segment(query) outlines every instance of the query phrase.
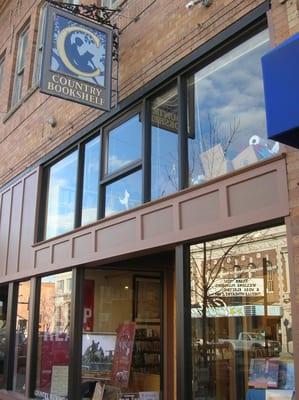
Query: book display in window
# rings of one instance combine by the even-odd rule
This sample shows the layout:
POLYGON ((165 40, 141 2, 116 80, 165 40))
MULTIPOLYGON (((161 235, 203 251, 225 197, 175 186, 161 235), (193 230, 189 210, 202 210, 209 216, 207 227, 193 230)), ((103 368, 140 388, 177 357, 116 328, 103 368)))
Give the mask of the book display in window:
POLYGON ((160 340, 159 327, 154 328, 138 328, 136 332, 134 349, 133 358, 133 371, 148 374, 160 374, 160 340))

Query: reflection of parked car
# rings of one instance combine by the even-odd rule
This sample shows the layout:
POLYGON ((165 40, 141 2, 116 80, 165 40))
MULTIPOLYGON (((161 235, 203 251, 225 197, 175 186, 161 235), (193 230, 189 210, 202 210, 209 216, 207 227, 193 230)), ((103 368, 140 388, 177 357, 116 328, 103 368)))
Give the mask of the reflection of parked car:
POLYGON ((278 341, 270 340, 266 341, 264 333, 246 332, 240 332, 238 339, 219 339, 219 343, 230 343, 235 351, 246 351, 244 350, 253 351, 260 351, 258 350, 265 351, 266 349, 266 345, 267 343, 268 355, 271 356, 278 356, 281 351, 281 345, 278 341))

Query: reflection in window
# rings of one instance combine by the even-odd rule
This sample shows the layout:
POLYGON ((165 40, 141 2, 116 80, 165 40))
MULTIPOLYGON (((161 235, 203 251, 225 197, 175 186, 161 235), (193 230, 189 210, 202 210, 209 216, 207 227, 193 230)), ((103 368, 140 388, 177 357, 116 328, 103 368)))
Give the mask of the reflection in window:
POLYGON ((83 180, 83 187, 82 210, 82 225, 95 221, 97 218, 98 194, 99 180, 100 150, 100 140, 99 136, 88 142, 85 146, 84 175, 83 180))
POLYGON ((17 309, 16 325, 15 348, 13 389, 19 392, 25 392, 26 363, 27 357, 27 343, 28 337, 29 315, 30 282, 31 281, 19 282, 18 290, 17 309))
POLYGON ((77 174, 78 151, 75 151, 55 164, 50 168, 49 175, 48 198, 46 221, 46 239, 63 233, 74 228, 75 208, 77 174))
POLYGON ((295 389, 294 376, 292 327, 292 317, 289 293, 287 255, 281 251, 286 248, 286 226, 282 226, 198 244, 191 246, 191 310, 192 332, 193 384, 193 399, 203 398, 208 399, 244 400, 261 396, 265 399, 265 390, 282 390, 285 398, 292 398, 292 394, 295 389), (273 282, 272 291, 267 290, 269 281, 273 282), (236 274, 236 263, 238 268, 236 274))
POLYGON ((141 204, 142 198, 141 190, 142 184, 141 182, 142 176, 141 170, 131 174, 112 183, 107 185, 106 190, 106 197, 105 216, 107 216, 117 212, 125 211, 129 209, 137 206, 141 204))
POLYGON ((58 399, 67 399, 68 386, 69 345, 70 313, 71 295, 70 284, 72 277, 72 272, 66 272, 55 275, 45 277, 41 279, 41 287, 39 317, 38 344, 37 377, 36 375, 35 399, 50 399, 49 394, 58 399))
POLYGON ((142 125, 140 117, 140 113, 136 115, 117 127, 109 131, 107 138, 108 143, 107 154, 107 162, 106 171, 108 174, 120 169, 135 161, 141 159, 141 149, 142 129, 142 125))
POLYGON ((7 352, 6 342, 7 328, 6 322, 7 320, 7 309, 8 291, 8 287, 7 285, 3 285, 1 286, 0 287, 0 387, 1 389, 5 387, 4 364, 7 352))
POLYGON ((151 110, 152 132, 151 176, 151 198, 155 199, 174 192, 178 190, 178 116, 177 89, 175 86, 152 101, 151 110))
POLYGON ((141 277, 135 276, 133 272, 121 270, 102 270, 90 269, 85 271, 84 292, 84 311, 82 343, 82 365, 81 398, 85 400, 90 399, 139 399, 139 393, 144 391, 144 398, 155 399, 161 399, 161 390, 160 379, 161 369, 160 356, 161 340, 160 336, 161 284, 159 275, 147 274, 141 277))
POLYGON ((264 31, 240 45, 190 77, 188 84, 189 130, 189 184, 192 185, 200 183, 248 165, 276 154, 279 150, 278 143, 267 141, 266 136, 265 117, 261 65, 260 60, 262 55, 269 50, 268 32, 264 31))

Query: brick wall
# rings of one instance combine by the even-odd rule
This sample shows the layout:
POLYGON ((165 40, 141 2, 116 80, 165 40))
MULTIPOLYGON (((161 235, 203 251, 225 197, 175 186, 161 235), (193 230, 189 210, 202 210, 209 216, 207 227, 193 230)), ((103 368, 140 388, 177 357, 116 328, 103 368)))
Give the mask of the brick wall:
MULTIPOLYGON (((32 74, 38 23, 40 0, 12 0, 5 2, 0 11, 0 55, 5 51, 6 55, 4 77, 4 85, 0 98, 0 186, 1 186, 68 138, 89 122, 99 116, 100 112, 77 104, 49 97, 32 88, 32 74), (29 41, 24 81, 24 100, 20 107, 15 110, 9 110, 9 102, 12 85, 12 73, 15 61, 17 36, 20 30, 30 18, 29 41), (47 122, 48 116, 55 116, 58 125, 52 129, 47 122)), ((206 41, 263 2, 263 0, 215 0, 209 9, 197 4, 191 11, 185 8, 186 0, 129 0, 124 3, 123 11, 114 17, 121 31, 120 40, 120 73, 119 77, 120 99, 124 98, 139 88, 206 41)), ((286 5, 277 4, 273 25, 286 24, 286 5)))

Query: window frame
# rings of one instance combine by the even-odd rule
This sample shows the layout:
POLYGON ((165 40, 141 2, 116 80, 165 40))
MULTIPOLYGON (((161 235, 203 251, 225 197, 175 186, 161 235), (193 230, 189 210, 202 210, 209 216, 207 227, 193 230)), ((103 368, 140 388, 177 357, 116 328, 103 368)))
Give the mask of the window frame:
POLYGON ((5 61, 6 51, 4 51, 0 56, 0 94, 3 90, 3 88, 4 80, 3 82, 4 77, 4 73, 5 61))
POLYGON ((17 36, 16 57, 14 69, 13 82, 11 94, 11 100, 10 105, 13 109, 22 99, 24 94, 23 95, 24 87, 24 77, 25 73, 26 61, 25 63, 26 54, 29 50, 28 49, 29 31, 30 25, 29 20, 19 32, 17 36), (20 62, 23 61, 23 64, 20 62))
MULTIPOLYGON (((99 135, 100 141, 102 135, 100 129, 97 129, 86 137, 83 138, 73 146, 69 148, 61 154, 44 165, 41 180, 40 205, 38 213, 37 228, 35 242, 39 242, 45 240, 50 240, 60 235, 57 235, 46 239, 47 215, 50 174, 51 167, 62 160, 73 152, 78 151, 78 158, 76 176, 76 188, 74 214, 74 229, 81 226, 82 210, 82 205, 84 170, 84 165, 85 145, 99 135)), ((68 234, 71 231, 67 231, 61 234, 62 235, 68 234)))
MULTIPOLYGON (((100 192, 98 210, 98 219, 105 218, 106 187, 111 184, 128 176, 140 170, 142 174, 142 183, 144 179, 143 174, 143 152, 144 142, 143 125, 144 117, 142 105, 139 103, 133 107, 128 111, 102 128, 102 139, 100 161, 101 165, 100 170, 100 192), (115 129, 131 119, 133 116, 140 114, 141 120, 141 157, 132 162, 127 164, 123 167, 116 170, 110 173, 106 172, 106 167, 108 163, 108 148, 109 142, 108 137, 111 130, 115 129)), ((143 193, 143 183, 142 185, 141 192, 143 193)), ((143 195, 142 196, 141 205, 143 202, 143 195)))
POLYGON ((34 86, 39 84, 41 73, 42 62, 42 58, 44 47, 44 41, 46 32, 46 28, 45 24, 46 20, 46 9, 47 3, 45 2, 40 5, 39 11, 38 26, 38 30, 36 38, 35 50, 34 63, 32 78, 32 85, 34 86))

